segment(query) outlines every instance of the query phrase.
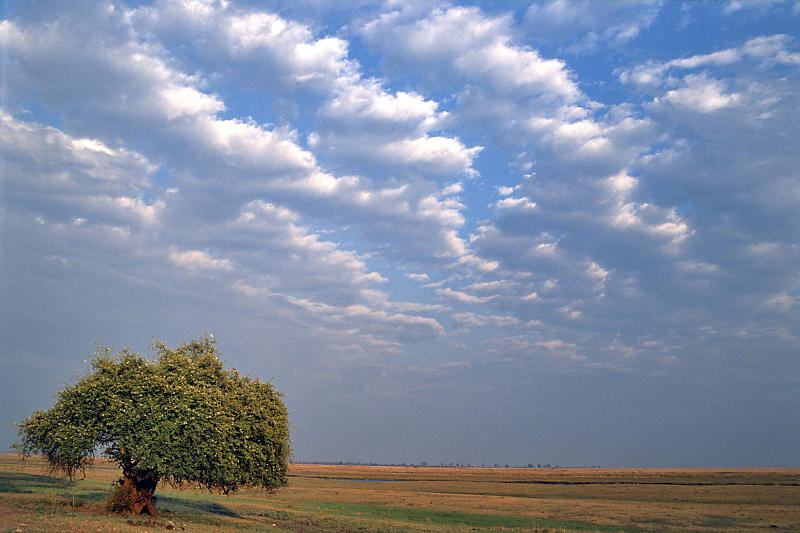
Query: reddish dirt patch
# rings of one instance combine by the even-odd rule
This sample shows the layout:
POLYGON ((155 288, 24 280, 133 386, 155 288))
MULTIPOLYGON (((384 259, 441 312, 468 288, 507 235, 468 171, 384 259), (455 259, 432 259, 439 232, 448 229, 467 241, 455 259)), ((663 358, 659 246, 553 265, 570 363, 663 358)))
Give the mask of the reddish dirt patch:
POLYGON ((19 514, 18 512, 14 511, 7 507, 0 505, 0 530, 10 530, 12 526, 16 523, 15 516, 19 514))

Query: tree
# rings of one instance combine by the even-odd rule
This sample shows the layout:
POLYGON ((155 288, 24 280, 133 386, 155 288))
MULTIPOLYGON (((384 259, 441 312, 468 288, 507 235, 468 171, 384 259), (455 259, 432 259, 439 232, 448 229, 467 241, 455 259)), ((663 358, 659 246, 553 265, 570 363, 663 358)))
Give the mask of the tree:
POLYGON ((158 340, 155 344, 156 359, 150 360, 126 349, 114 354, 110 348, 97 346, 92 363, 92 370, 74 385, 60 392, 56 404, 48 411, 37 411, 19 425, 20 440, 14 446, 24 455, 39 453, 45 457, 53 471, 64 474, 71 479, 91 464, 97 449, 120 466, 123 474, 116 494, 126 508, 137 515, 145 511, 156 516, 152 498, 158 483, 163 481, 171 485, 191 484, 228 494, 243 486, 258 486, 270 491, 287 484, 287 466, 290 453, 288 414, 279 394, 271 384, 240 375, 235 369, 225 370, 210 335, 173 349, 169 349, 158 340))

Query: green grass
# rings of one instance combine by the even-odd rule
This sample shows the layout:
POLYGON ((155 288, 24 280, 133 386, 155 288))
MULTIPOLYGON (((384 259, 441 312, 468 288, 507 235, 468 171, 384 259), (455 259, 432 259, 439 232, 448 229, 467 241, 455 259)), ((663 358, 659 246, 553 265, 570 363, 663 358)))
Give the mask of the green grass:
POLYGON ((529 530, 544 529, 559 531, 635 532, 647 532, 641 528, 606 526, 584 522, 520 517, 492 514, 484 514, 409 508, 389 507, 366 504, 322 502, 308 502, 310 507, 316 511, 336 516, 353 516, 365 519, 375 519, 396 522, 409 522, 417 524, 452 526, 470 526, 473 531, 477 528, 529 530))

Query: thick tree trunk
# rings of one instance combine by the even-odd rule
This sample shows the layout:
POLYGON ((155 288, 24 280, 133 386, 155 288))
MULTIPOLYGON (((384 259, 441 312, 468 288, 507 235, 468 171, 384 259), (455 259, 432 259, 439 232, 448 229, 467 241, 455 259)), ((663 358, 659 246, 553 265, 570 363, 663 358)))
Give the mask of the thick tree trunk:
POLYGON ((123 491, 128 497, 130 504, 130 510, 135 515, 140 515, 146 511, 151 517, 158 517, 152 500, 158 481, 158 476, 153 473, 133 473, 124 471, 123 491))

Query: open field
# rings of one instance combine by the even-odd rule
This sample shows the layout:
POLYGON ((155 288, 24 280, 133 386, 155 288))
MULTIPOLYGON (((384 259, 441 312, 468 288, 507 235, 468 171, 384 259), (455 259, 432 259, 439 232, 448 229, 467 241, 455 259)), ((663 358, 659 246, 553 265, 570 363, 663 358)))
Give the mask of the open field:
POLYGON ((647 532, 800 531, 800 469, 716 470, 516 469, 291 465, 289 486, 272 495, 246 490, 230 497, 198 491, 158 488, 159 519, 109 515, 103 511, 103 501, 119 471, 108 463, 97 461, 84 480, 71 485, 48 474, 43 464, 35 458, 22 461, 16 455, 0 454, 0 532, 148 532, 164 530, 171 521, 177 531, 236 531, 333 532, 490 531, 551 532, 594 531, 647 532))

